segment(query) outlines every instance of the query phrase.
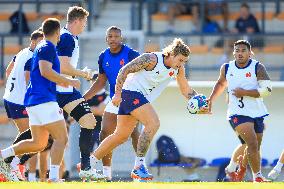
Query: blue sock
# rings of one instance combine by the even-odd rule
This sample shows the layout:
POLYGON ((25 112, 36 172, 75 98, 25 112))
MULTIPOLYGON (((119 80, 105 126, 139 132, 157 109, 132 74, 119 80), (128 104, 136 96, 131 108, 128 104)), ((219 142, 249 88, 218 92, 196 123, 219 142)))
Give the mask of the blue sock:
POLYGON ((94 129, 91 129, 81 128, 79 142, 80 149, 81 155, 81 169, 84 170, 88 170, 91 168, 90 161, 90 154, 93 150, 94 143, 94 139, 93 135, 94 129))

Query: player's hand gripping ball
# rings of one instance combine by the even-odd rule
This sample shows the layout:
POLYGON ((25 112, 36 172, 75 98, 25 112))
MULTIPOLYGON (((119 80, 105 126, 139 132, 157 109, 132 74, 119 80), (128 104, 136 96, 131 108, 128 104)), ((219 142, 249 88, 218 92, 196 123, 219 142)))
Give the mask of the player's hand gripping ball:
POLYGON ((187 106, 187 110, 188 108, 189 113, 194 114, 198 114, 200 112, 200 108, 204 107, 208 107, 208 104, 206 100, 206 96, 201 94, 198 94, 194 96, 190 99, 189 100, 187 106))

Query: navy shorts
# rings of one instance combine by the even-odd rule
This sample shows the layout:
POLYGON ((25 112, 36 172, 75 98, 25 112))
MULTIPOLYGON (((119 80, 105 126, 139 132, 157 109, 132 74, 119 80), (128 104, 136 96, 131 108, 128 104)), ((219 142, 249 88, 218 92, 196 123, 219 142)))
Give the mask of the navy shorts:
POLYGON ((83 98, 81 94, 78 90, 74 89, 73 88, 73 93, 61 93, 57 92, 57 101, 60 108, 62 108, 67 104, 73 101, 78 99, 83 98))
POLYGON ((26 110, 25 106, 17 104, 4 100, 4 104, 7 114, 8 118, 14 119, 27 118, 28 118, 28 114, 26 110))
POLYGON ((248 116, 238 115, 234 115, 236 116, 232 116, 229 121, 234 130, 235 130, 235 128, 239 125, 247 122, 251 122, 254 123, 254 129, 256 133, 263 133, 264 129, 264 119, 263 117, 259 118, 252 118, 248 116))
POLYGON ((122 97, 122 101, 120 104, 119 108, 118 115, 130 115, 131 112, 136 109, 145 104, 149 103, 149 102, 145 97, 144 95, 139 92, 136 91, 122 90, 121 97, 122 97))

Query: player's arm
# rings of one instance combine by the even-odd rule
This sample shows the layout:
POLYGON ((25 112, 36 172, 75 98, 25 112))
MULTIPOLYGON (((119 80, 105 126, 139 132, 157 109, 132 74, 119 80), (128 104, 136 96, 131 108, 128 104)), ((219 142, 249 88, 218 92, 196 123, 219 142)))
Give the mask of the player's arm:
POLYGON ((263 64, 259 63, 257 66, 257 78, 259 86, 257 89, 253 90, 246 90, 239 88, 238 88, 232 91, 235 92, 232 94, 239 98, 244 96, 255 97, 253 98, 265 97, 271 95, 272 89, 270 78, 263 64))
POLYGON ((116 80, 115 95, 121 96, 121 93, 123 85, 126 79, 128 74, 137 72, 144 69, 148 70, 152 70, 155 66, 157 63, 157 58, 155 54, 149 53, 145 53, 140 56, 136 58, 129 63, 122 67, 119 72, 116 80))
POLYGON ((74 86, 74 87, 78 88, 80 87, 80 83, 79 80, 75 79, 69 79, 62 76, 56 72, 52 69, 52 63, 48 61, 44 60, 40 60, 39 63, 39 67, 41 75, 47 79, 58 84, 59 85, 66 87, 70 86, 74 86))
POLYGON ((213 88, 213 89, 210 95, 208 100, 209 110, 211 112, 212 105, 213 101, 215 101, 217 97, 219 97, 223 92, 227 86, 227 82, 225 74, 225 65, 227 64, 223 64, 220 69, 220 72, 219 77, 213 88))
POLYGON ((179 88, 183 96, 187 99, 189 99, 197 94, 197 93, 193 88, 192 89, 188 83, 188 79, 187 81, 185 74, 185 69, 183 65, 182 67, 180 67, 176 78, 179 88))
POLYGON ((70 63, 71 59, 71 57, 65 56, 59 56, 61 73, 64 74, 76 77, 82 77, 88 80, 92 79, 91 78, 91 75, 88 70, 82 70, 74 68, 70 63))
POLYGON ((91 99, 92 97, 96 95, 98 91, 102 90, 105 86, 107 81, 107 78, 105 73, 100 73, 99 72, 98 77, 95 82, 94 82, 89 90, 85 93, 84 98, 87 100, 91 99))
POLYGON ((14 66, 15 61, 14 63, 15 58, 14 56, 13 60, 11 60, 6 69, 6 78, 8 78, 14 66))

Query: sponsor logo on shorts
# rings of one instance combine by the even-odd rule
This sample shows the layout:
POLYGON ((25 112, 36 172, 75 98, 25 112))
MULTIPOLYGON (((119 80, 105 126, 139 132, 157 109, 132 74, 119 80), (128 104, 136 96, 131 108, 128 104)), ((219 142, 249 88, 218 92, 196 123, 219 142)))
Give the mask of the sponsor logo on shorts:
POLYGON ((24 115, 28 115, 27 111, 26 110, 26 109, 22 111, 23 116, 24 115))
POLYGON ((238 123, 238 118, 236 117, 233 118, 233 123, 236 124, 238 123))

